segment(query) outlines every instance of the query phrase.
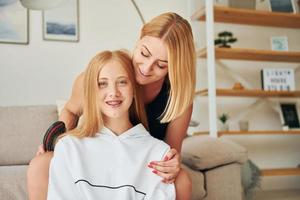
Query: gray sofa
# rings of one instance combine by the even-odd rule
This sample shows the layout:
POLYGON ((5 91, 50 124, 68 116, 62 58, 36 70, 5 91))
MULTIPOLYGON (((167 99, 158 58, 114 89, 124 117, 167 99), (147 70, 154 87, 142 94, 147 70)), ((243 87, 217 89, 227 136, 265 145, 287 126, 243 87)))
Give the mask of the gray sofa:
MULTIPOLYGON (((56 106, 52 105, 43 105, 41 106, 0 107, 0 200, 20 200, 27 199, 26 172, 29 162, 34 156, 38 146, 41 143, 44 133, 52 122, 58 119, 56 106)), ((213 139, 206 136, 194 136, 185 138, 183 145, 182 154, 183 166, 191 175, 193 183, 193 200, 238 200, 242 199, 241 173, 241 164, 247 160, 247 154, 245 149, 234 143, 223 139, 213 139)))

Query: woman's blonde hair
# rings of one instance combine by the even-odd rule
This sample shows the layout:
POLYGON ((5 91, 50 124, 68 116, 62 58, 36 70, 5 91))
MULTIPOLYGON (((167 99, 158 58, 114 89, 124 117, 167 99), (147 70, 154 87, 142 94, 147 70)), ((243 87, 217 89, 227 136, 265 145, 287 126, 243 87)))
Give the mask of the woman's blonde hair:
POLYGON ((148 129, 147 120, 144 108, 144 104, 142 99, 140 86, 136 83, 134 69, 132 63, 131 57, 126 51, 122 50, 118 50, 116 51, 104 51, 100 53, 93 57, 88 66, 85 72, 84 83, 83 115, 83 120, 82 124, 78 127, 65 134, 70 134, 80 138, 85 137, 93 137, 103 126, 103 121, 101 111, 97 98, 99 91, 98 84, 98 80, 99 74, 104 65, 113 60, 119 62, 123 66, 127 73, 133 89, 133 101, 129 109, 130 120, 134 125, 141 122, 148 129))
POLYGON ((170 85, 169 97, 167 105, 161 117, 161 122, 163 123, 168 122, 183 114, 193 101, 195 91, 196 77, 195 69, 196 61, 196 56, 191 26, 188 21, 175 13, 170 12, 159 15, 144 25, 141 31, 140 39, 146 36, 153 36, 162 39, 167 48, 168 56, 168 78, 170 85))

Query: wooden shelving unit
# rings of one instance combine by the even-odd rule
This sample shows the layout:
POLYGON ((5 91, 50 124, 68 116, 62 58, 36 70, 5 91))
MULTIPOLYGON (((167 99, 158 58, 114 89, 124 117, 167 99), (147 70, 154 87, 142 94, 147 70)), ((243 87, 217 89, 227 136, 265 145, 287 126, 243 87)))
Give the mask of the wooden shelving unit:
MULTIPOLYGON (((214 6, 214 18, 215 22, 229 23, 249 25, 267 26, 274 27, 296 28, 300 28, 300 14, 281 13, 275 12, 264 11, 252 10, 232 8, 221 6, 214 6)), ((198 20, 202 21, 206 20, 205 12, 205 8, 200 8, 192 17, 193 20, 198 20)))
MULTIPOLYGON (((214 22, 210 21, 206 28, 210 28, 213 22, 238 24, 243 25, 250 25, 296 29, 300 29, 300 14, 282 13, 266 11, 250 10, 233 8, 221 6, 213 6, 213 13, 210 9, 211 4, 209 4, 207 11, 209 15, 214 15, 214 22)), ((215 59, 222 59, 239 60, 252 61, 275 62, 296 63, 300 63, 300 52, 289 52, 239 48, 215 48, 215 59)), ((295 98, 300 97, 300 91, 267 91, 256 89, 233 89, 215 88, 215 84, 207 84, 210 86, 216 91, 216 97, 243 97, 266 98, 272 97, 287 98, 295 98)), ((300 135, 300 130, 291 130, 287 131, 277 130, 251 130, 247 131, 217 131, 217 136, 219 137, 225 135, 300 135)), ((289 176, 300 175, 300 168, 282 168, 278 169, 262 169, 262 176, 289 176)), ((195 12, 191 20, 206 21, 206 8, 204 7, 195 12)), ((206 48, 197 51, 197 56, 200 58, 208 58, 208 63, 213 58, 212 47, 208 53, 206 48)), ((213 94, 209 96, 212 101, 209 101, 209 105, 213 116, 215 115, 216 105, 212 105, 211 102, 215 102, 215 96, 213 94)), ((210 129, 210 131, 195 132, 193 135, 206 135, 210 134, 215 135, 215 129, 210 129)), ((208 96, 208 89, 204 89, 196 92, 196 95, 204 96, 208 96)), ((209 68, 211 69, 208 74, 215 74, 215 68, 209 68)), ((209 44, 213 46, 213 40, 209 38, 209 44)), ((211 119, 214 125, 217 119, 211 119)))
POLYGON ((299 176, 300 174, 300 168, 281 168, 279 169, 263 169, 262 172, 262 176, 296 176, 294 175, 299 176))
MULTIPOLYGON (((231 59, 238 60, 259 61, 281 62, 299 63, 300 61, 300 52, 285 52, 281 51, 261 50, 252 49, 234 48, 215 48, 215 53, 216 59, 231 59)), ((197 56, 202 58, 206 58, 207 54, 206 48, 198 51, 197 52, 197 56)))
MULTIPOLYGON (((300 130, 291 130, 287 131, 279 130, 251 130, 247 131, 218 131, 218 137, 225 135, 298 135, 300 134, 300 130)), ((194 132, 193 135, 207 135, 210 133, 207 131, 203 131, 199 132, 194 132)))
MULTIPOLYGON (((296 97, 300 97, 300 91, 268 91, 252 89, 253 90, 245 89, 240 90, 236 89, 217 89, 216 92, 217 96, 237 97, 278 97, 285 98, 296 97)), ((196 92, 196 95, 205 96, 209 95, 208 94, 208 89, 204 89, 196 92)))

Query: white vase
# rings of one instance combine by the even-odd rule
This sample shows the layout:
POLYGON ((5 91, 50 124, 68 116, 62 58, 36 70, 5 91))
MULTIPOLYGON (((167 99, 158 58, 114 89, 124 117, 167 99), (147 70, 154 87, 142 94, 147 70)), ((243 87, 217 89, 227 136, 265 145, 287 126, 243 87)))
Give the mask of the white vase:
POLYGON ((222 123, 220 125, 220 131, 228 131, 229 129, 229 128, 228 124, 224 123, 226 124, 222 123))
POLYGON ((249 129, 249 122, 247 121, 239 121, 239 127, 241 131, 248 131, 249 129))

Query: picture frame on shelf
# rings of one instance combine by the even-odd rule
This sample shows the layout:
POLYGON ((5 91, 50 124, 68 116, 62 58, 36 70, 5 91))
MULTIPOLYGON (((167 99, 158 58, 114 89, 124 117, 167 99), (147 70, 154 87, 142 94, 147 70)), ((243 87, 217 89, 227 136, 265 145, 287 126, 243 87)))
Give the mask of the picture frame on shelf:
POLYGON ((241 0, 243 1, 239 0, 228 0, 229 7, 236 8, 248 9, 255 10, 256 8, 256 0, 241 0))
POLYGON ((288 45, 288 40, 287 36, 272 36, 271 39, 271 50, 276 51, 287 51, 289 50, 288 45))
POLYGON ((293 0, 294 2, 293 6, 294 4, 294 13, 299 13, 300 11, 300 0, 293 0))
POLYGON ((294 69, 290 68, 276 68, 274 69, 270 68, 266 68, 261 70, 261 76, 262 90, 271 91, 294 91, 295 89, 295 78, 294 73, 295 75, 294 69))
POLYGON ((24 8, 21 4, 20 1, 2 0, 1 5, 0 29, 0 43, 22 44, 28 44, 29 42, 29 14, 28 9, 24 8))
POLYGON ((65 0, 59 7, 52 9, 43 11, 43 39, 46 40, 59 41, 78 42, 79 40, 79 0, 65 0))
POLYGON ((281 102, 279 103, 280 111, 280 117, 282 124, 282 126, 288 126, 289 129, 300 129, 299 114, 299 110, 297 104, 298 103, 289 103, 281 102))
POLYGON ((293 13, 299 12, 299 9, 296 0, 269 0, 270 11, 275 12, 293 13))

